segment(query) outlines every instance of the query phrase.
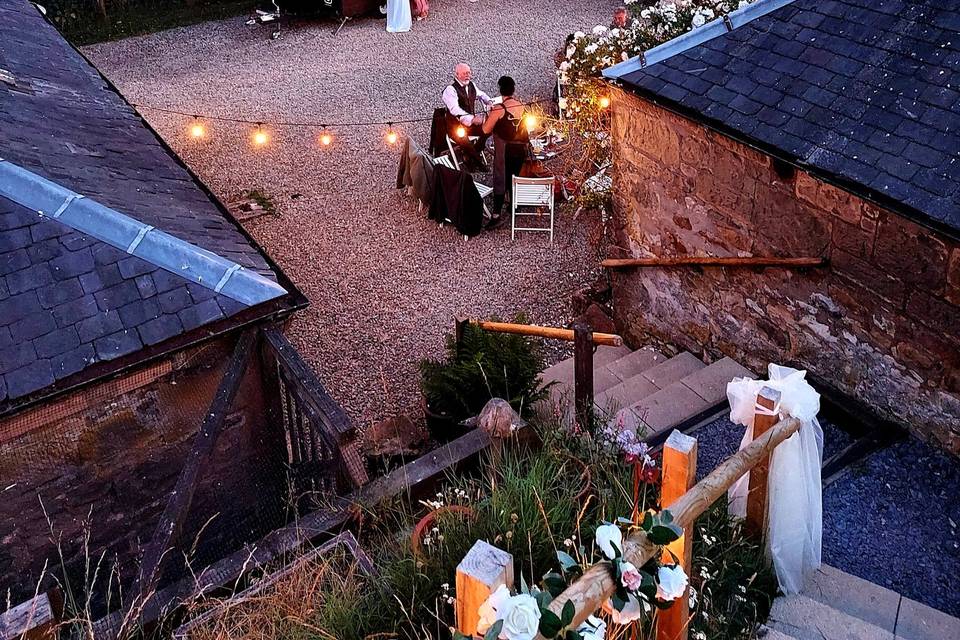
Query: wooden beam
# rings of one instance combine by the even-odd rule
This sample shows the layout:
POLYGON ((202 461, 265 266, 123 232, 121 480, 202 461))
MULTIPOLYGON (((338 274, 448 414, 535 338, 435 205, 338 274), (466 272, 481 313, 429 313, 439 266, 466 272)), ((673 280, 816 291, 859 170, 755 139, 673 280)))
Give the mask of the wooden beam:
POLYGON ((513 555, 478 539, 457 567, 455 584, 456 602, 456 619, 457 629, 466 636, 472 637, 476 634, 479 620, 479 608, 499 586, 504 585, 512 590, 514 579, 513 555))
MULTIPOLYGON (((674 429, 667 439, 663 449, 661 497, 661 507, 668 509, 688 491, 694 486, 696 480, 697 462, 697 440, 674 429)), ((688 636, 689 617, 689 587, 670 608, 657 612, 657 640, 686 640, 688 636)), ((678 559, 686 574, 691 575, 693 550, 692 546, 693 536, 692 527, 685 527, 683 536, 666 547, 661 561, 672 564, 674 556, 678 559)))
POLYGON ((593 377, 593 334, 589 326, 582 322, 576 322, 573 329, 575 335, 574 346, 574 371, 575 413, 577 422, 580 428, 588 432, 593 433, 594 382, 593 377))
POLYGON ((0 640, 56 640, 59 621, 55 604, 51 600, 47 593, 41 593, 29 600, 0 613, 0 640))
MULTIPOLYGON (((670 509, 676 524, 685 529, 691 526, 698 517, 727 492, 732 484, 771 452, 779 444, 799 429, 801 423, 792 417, 783 420, 739 452, 722 463, 711 473, 672 505, 670 509)), ((577 610, 573 625, 578 625, 597 610, 616 591, 609 564, 602 561, 588 569, 581 578, 571 585, 548 606, 559 617, 565 602, 573 601, 577 610)), ((641 531, 627 537, 624 541, 623 551, 624 559, 639 567, 649 561, 657 551, 657 547, 649 542, 641 531)))
MULTIPOLYGON (((745 531, 758 540, 762 540, 765 534, 768 506, 768 477, 770 460, 768 456, 761 460, 750 472, 746 511, 745 531)), ((759 392, 756 403, 757 411, 754 418, 753 437, 755 439, 761 436, 774 426, 778 420, 777 412, 781 395, 780 391, 764 386, 759 392)))
POLYGON ((231 359, 197 434, 190 452, 152 537, 144 552, 139 571, 129 592, 134 595, 128 605, 118 635, 124 631, 124 627, 135 623, 140 617, 141 610, 153 594, 164 556, 177 540, 189 510, 201 471, 205 468, 224 425, 226 417, 238 391, 252 353, 256 334, 254 329, 247 329, 239 337, 231 359))
MULTIPOLYGON (((571 342, 575 340, 574 330, 560 328, 521 324, 484 321, 471 321, 483 329, 488 331, 563 340, 571 342)), ((611 346, 623 346, 623 339, 619 335, 594 332, 592 336, 593 343, 598 345, 611 346)))
POLYGON ((686 256, 682 257, 668 257, 608 259, 602 261, 601 266, 608 268, 663 267, 682 266, 752 267, 788 267, 799 268, 820 267, 828 265, 827 259, 820 257, 800 257, 796 258, 776 257, 724 257, 702 256, 686 256))

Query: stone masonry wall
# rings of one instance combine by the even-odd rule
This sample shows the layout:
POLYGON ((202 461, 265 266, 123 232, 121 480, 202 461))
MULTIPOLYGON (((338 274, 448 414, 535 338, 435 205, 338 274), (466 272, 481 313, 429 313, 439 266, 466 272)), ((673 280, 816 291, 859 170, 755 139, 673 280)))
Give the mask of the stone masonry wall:
MULTIPOLYGON (((32 595, 44 565, 61 575, 54 537, 61 541, 73 587, 84 584, 82 572, 85 553, 95 561, 105 552, 98 592, 105 593, 103 578, 115 563, 126 586, 135 572, 138 555, 150 539, 232 352, 232 343, 225 339, 176 356, 47 404, 30 415, 18 414, 0 422, 0 593, 5 601, 9 588, 14 604, 32 595), (83 549, 84 530, 89 532, 88 552, 83 549)), ((193 564, 200 567, 282 523, 285 480, 283 444, 266 432, 259 366, 253 357, 209 465, 203 469, 182 537, 187 551, 202 528, 193 564)), ((166 557, 164 577, 172 579, 184 576, 183 555, 180 548, 166 557)))
POLYGON ((805 368, 832 386, 872 407, 878 415, 907 424, 919 436, 937 441, 955 454, 960 452, 960 247, 957 242, 803 173, 779 166, 768 156, 621 90, 613 101, 614 201, 617 244, 630 256, 827 256, 831 266, 816 270, 685 268, 629 270, 613 272, 615 320, 628 339, 641 342, 647 334, 667 339, 708 358, 728 355, 763 373, 771 360, 805 368))

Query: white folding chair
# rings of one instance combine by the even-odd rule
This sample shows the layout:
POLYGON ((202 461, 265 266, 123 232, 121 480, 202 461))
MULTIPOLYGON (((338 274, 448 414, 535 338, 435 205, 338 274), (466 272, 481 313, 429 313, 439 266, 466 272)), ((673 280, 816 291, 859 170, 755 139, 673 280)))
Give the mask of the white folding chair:
POLYGON ((515 231, 533 231, 548 232, 552 245, 554 232, 554 178, 526 178, 514 176, 512 180, 511 225, 511 239, 515 239, 515 231), (517 216, 542 216, 544 207, 549 211, 549 227, 517 227, 517 216), (518 207, 535 207, 537 211, 518 211, 518 207))
MULTIPOLYGON (((441 165, 454 170, 461 170, 455 155, 451 149, 449 155, 444 155, 434 158, 434 165, 441 165)), ((493 188, 478 182, 474 178, 474 184, 482 200, 493 192, 493 188)), ((483 206, 488 218, 491 214, 484 201, 483 206)), ((451 139, 447 136, 448 144, 451 139)))

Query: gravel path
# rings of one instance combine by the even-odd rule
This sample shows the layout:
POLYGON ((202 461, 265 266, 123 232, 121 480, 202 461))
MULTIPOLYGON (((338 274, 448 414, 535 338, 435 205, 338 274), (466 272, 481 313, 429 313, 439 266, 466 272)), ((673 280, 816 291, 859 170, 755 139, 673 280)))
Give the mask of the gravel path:
MULTIPOLYGON (((824 520, 822 558, 825 563, 891 589, 906 596, 955 616, 960 616, 960 469, 953 458, 939 450, 914 438, 908 438, 855 463, 825 489, 823 498, 824 520)), ((744 429, 722 417, 698 430, 698 479, 702 477, 737 450, 744 429)), ((850 442, 850 435, 827 421, 821 421, 824 431, 824 456, 828 457, 850 442)))
MULTIPOLYGON (((321 150, 314 129, 283 127, 270 130, 271 145, 254 151, 248 142, 252 128, 226 123, 208 123, 208 138, 199 144, 187 137, 187 120, 143 108, 150 123, 221 198, 228 199, 243 190, 260 189, 275 200, 280 215, 246 223, 251 232, 311 300, 311 307, 296 317, 288 334, 334 396, 362 426, 419 403, 416 360, 441 354, 443 333, 452 330, 454 315, 507 317, 524 310, 536 322, 555 325, 570 321, 569 294, 590 282, 597 264, 596 220, 560 215, 553 247, 542 234, 510 239, 506 229, 465 242, 449 227, 440 228, 417 212, 412 201, 393 188, 398 152, 385 146, 383 127, 337 131, 333 147, 321 150)), ((334 37, 336 22, 300 22, 270 42, 267 27, 246 27, 242 18, 213 22, 86 48, 85 52, 130 101, 186 111, 269 120, 349 121, 403 119, 430 115, 457 59, 471 63, 479 86, 495 96, 495 79, 504 72, 516 77, 520 98, 549 97, 554 81, 552 57, 567 33, 610 20, 615 0, 480 0, 439 0, 431 4, 431 17, 406 34, 386 34, 383 19, 356 19, 334 37)), ((428 123, 408 125, 405 131, 426 144, 428 123)))

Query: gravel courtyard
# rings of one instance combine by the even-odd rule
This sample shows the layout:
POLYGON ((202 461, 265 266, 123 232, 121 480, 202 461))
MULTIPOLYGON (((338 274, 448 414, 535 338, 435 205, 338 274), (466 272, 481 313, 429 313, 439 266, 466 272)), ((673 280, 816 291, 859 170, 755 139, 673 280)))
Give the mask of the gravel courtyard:
MULTIPOLYGON (((280 215, 252 220, 245 225, 310 299, 311 307, 297 316, 288 333, 333 395, 362 427, 419 403, 416 361, 441 354, 444 333, 451 330, 455 315, 507 317, 524 310, 538 323, 563 324, 570 320, 569 297, 597 273, 596 219, 560 215, 553 247, 543 235, 525 235, 512 242, 507 228, 465 242, 449 227, 439 228, 394 186, 398 151, 384 144, 384 127, 334 129, 335 143, 326 150, 317 145, 318 129, 267 126, 272 142, 263 149, 250 148, 251 126, 209 121, 207 138, 199 143, 186 136, 190 120, 145 108, 140 111, 220 198, 229 199, 243 190, 258 189, 275 200, 280 215)), ((86 48, 85 53, 131 102, 190 112, 268 121, 345 122, 403 120, 431 115, 458 59, 472 64, 478 86, 494 95, 499 74, 514 75, 520 98, 549 97, 554 81, 552 57, 567 33, 609 22, 616 0, 524 1, 490 0, 435 0, 429 17, 405 34, 386 34, 384 19, 353 19, 335 36, 336 23, 328 19, 284 25, 283 37, 271 42, 268 27, 246 27, 242 18, 198 25, 86 48)), ((426 144, 428 122, 397 128, 426 144)))

